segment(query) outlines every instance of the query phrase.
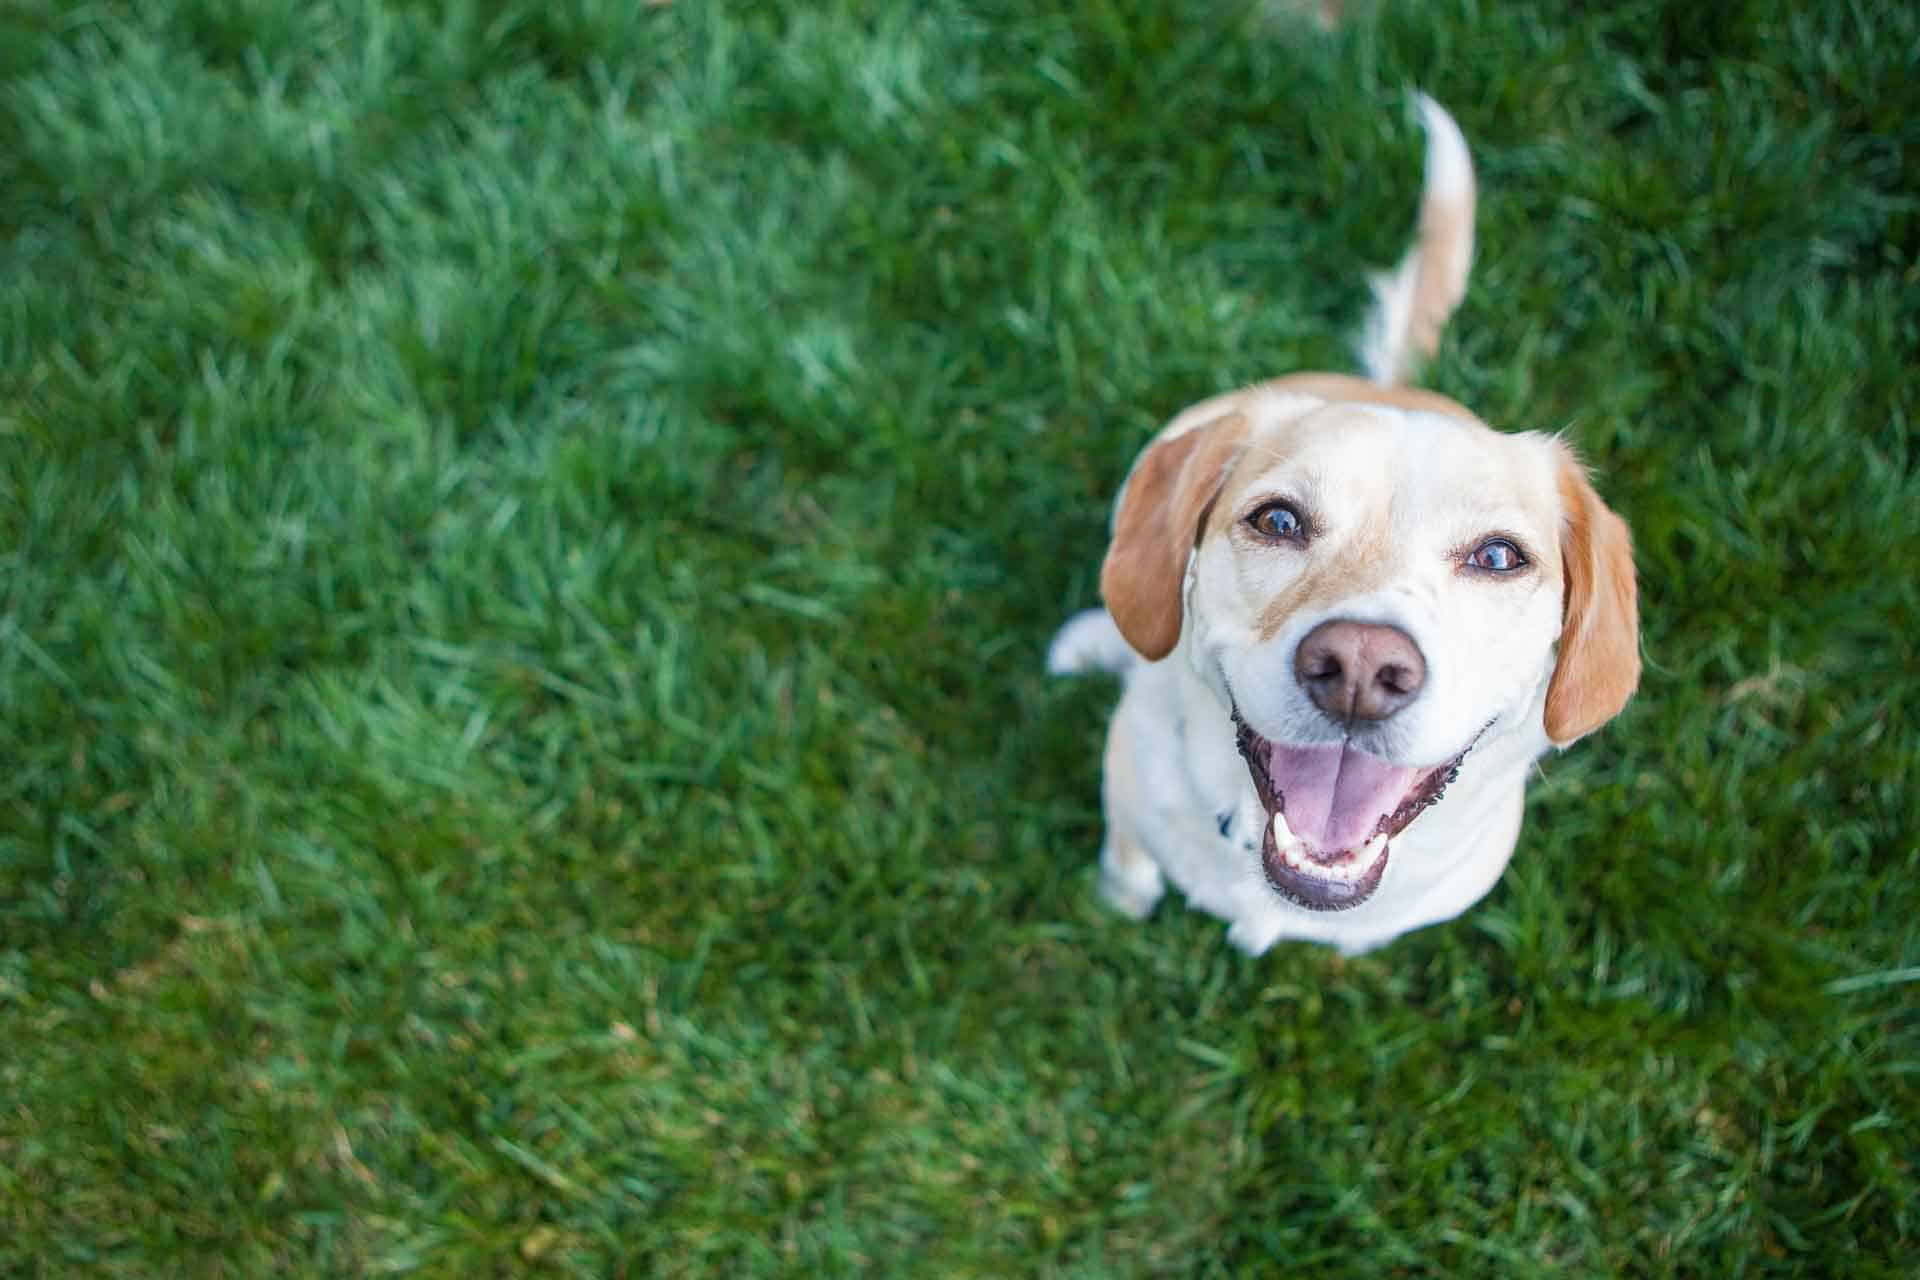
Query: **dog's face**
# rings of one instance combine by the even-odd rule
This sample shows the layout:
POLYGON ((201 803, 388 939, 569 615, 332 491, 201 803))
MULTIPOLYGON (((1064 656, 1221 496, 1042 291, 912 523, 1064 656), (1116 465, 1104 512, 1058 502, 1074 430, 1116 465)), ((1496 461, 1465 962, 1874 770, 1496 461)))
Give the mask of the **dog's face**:
POLYGON ((1499 433, 1467 416, 1289 391, 1284 383, 1238 396, 1223 415, 1157 441, 1138 463, 1123 495, 1101 584, 1115 621, 1134 648, 1155 660, 1180 648, 1235 722, 1252 783, 1269 816, 1262 857, 1267 879, 1280 894, 1312 910, 1348 909, 1370 898, 1385 871, 1389 841, 1436 801, 1462 759, 1486 738, 1519 733, 1565 745, 1617 713, 1638 680, 1633 566, 1624 524, 1597 499, 1572 454, 1547 436, 1499 433))

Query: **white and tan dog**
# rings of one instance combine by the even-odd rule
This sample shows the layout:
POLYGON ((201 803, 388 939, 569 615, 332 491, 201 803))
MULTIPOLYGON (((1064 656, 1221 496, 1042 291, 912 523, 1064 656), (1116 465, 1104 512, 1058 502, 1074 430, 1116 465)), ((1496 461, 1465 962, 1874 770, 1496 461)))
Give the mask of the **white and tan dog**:
POLYGON ((1100 583, 1107 608, 1077 615, 1055 636, 1048 663, 1055 673, 1106 668, 1125 680, 1105 751, 1102 893, 1136 919, 1152 910, 1169 878, 1193 906, 1230 921, 1229 940, 1253 955, 1286 938, 1330 943, 1355 954, 1461 912, 1491 889, 1510 859, 1521 823, 1526 775, 1548 746, 1566 746, 1617 714, 1639 676, 1636 588, 1627 527, 1597 496, 1574 453, 1550 435, 1496 432, 1450 398, 1400 385, 1463 296, 1472 252, 1474 177, 1465 141, 1445 110, 1420 98, 1428 139, 1419 238, 1397 271, 1375 280, 1376 308, 1361 350, 1371 379, 1304 373, 1214 397, 1179 413, 1140 454, 1119 498, 1100 583))

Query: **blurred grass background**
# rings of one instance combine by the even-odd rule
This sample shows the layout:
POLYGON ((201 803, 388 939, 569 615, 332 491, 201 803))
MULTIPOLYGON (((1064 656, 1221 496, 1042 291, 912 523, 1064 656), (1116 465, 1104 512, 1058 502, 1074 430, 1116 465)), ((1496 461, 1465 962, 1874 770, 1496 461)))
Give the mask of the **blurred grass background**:
POLYGON ((1920 349, 1920 9, 1863 3, 1356 3, 1340 32, 1227 0, 1082 5, 340 0, 13 1, 0 12, 0 1261, 7 1275, 1252 1275, 1913 1275, 1920 982, 1914 353, 1920 349), (1485 185, 1476 283, 1430 381, 1499 424, 1568 430, 1638 534, 1649 671, 1640 697, 1611 729, 1544 767, 1513 870, 1476 911, 1357 961, 1298 945, 1249 961, 1174 902, 1132 927, 1092 902, 1099 747, 1111 686, 1043 679, 1040 654, 1057 621, 1093 600, 1108 501, 1134 451, 1166 415, 1223 386, 1301 367, 1345 367, 1365 276, 1404 248, 1420 179, 1410 86, 1446 102, 1473 142, 1485 185))

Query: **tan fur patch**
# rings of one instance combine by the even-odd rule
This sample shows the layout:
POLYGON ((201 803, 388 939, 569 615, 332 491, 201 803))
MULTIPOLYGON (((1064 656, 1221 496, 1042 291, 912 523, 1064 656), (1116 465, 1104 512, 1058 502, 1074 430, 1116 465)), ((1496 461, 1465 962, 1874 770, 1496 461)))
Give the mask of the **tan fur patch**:
POLYGON ((1430 203, 1423 207, 1419 238, 1421 256, 1410 316, 1409 347, 1425 360, 1437 352, 1445 323, 1462 299, 1469 265, 1464 259, 1472 253, 1472 208, 1430 203))
POLYGON ((1324 610, 1339 601, 1375 590, 1388 580, 1393 564, 1393 549, 1384 529, 1374 525, 1327 556, 1327 568, 1303 576, 1268 602, 1259 613, 1258 634, 1262 642, 1273 640, 1290 618, 1304 610, 1324 610))
POLYGON ((1261 384, 1260 390, 1310 395, 1332 403, 1376 404, 1399 409, 1431 413, 1485 425, 1477 416, 1457 402, 1441 394, 1414 387, 1386 386, 1348 375, 1329 373, 1307 373, 1287 376, 1261 384))
POLYGON ((1636 688, 1641 668, 1638 645, 1637 590, 1629 530, 1624 522, 1601 501, 1579 464, 1569 454, 1563 463, 1558 481, 1566 515, 1562 544, 1565 580, 1562 638, 1546 701, 1544 720, 1548 737, 1562 747, 1599 727, 1619 712, 1636 688))
POLYGON ((1231 414, 1203 428, 1154 443, 1136 465, 1123 491, 1101 577, 1102 596, 1115 623, 1132 648, 1151 661, 1161 659, 1177 645, 1182 625, 1181 590, 1189 554, 1198 540, 1202 523, 1219 491, 1230 461, 1247 432, 1246 418, 1231 414))

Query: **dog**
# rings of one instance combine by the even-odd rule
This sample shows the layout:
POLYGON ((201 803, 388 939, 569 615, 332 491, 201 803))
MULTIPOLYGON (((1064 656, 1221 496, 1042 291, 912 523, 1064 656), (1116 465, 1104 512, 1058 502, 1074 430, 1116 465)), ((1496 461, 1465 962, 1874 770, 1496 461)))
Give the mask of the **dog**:
POLYGON ((1104 751, 1101 894, 1124 915, 1143 919, 1173 882, 1190 905, 1227 921, 1229 942, 1255 956, 1282 940, 1312 940, 1354 955, 1459 914, 1491 890, 1510 860, 1521 826, 1526 775, 1548 747, 1565 747, 1614 718, 1636 689, 1640 671, 1636 582, 1628 525, 1603 503, 1573 450, 1552 435, 1496 431, 1450 398, 1405 385, 1464 295, 1473 251, 1476 182, 1467 145, 1451 115, 1424 95, 1417 100, 1427 139, 1418 234, 1398 269, 1373 279, 1375 303, 1359 349, 1368 377, 1304 372, 1210 398, 1177 414, 1139 454, 1118 497, 1100 580, 1105 607, 1073 616, 1053 639, 1047 663, 1055 674, 1105 669, 1124 681, 1104 751))

